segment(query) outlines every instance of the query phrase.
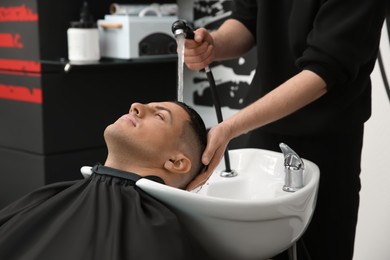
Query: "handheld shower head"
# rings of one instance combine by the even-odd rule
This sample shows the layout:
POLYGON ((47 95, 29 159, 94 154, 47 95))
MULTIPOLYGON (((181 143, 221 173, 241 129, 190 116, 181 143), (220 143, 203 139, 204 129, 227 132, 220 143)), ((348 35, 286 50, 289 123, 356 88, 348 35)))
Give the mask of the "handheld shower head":
MULTIPOLYGON (((214 77, 208 65, 201 71, 205 71, 209 82, 211 90, 218 121, 218 123, 222 122, 223 120, 221 109, 221 106, 219 100, 215 82, 214 77)), ((180 19, 175 21, 172 25, 172 31, 176 39, 180 36, 184 35, 184 38, 189 39, 194 39, 194 33, 193 28, 189 26, 189 24, 184 20, 180 19)), ((226 148, 224 156, 226 168, 221 174, 221 176, 226 177, 233 177, 237 175, 237 171, 230 169, 230 162, 228 150, 226 148)))
POLYGON ((193 30, 185 20, 183 20, 179 19, 172 24, 172 31, 175 37, 179 36, 180 35, 184 35, 186 39, 194 39, 194 34, 193 30))

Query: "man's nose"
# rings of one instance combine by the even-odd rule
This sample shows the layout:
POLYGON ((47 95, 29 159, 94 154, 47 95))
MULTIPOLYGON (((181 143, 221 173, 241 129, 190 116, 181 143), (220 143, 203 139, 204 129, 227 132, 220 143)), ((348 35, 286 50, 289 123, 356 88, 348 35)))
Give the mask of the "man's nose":
POLYGON ((130 114, 132 114, 138 117, 142 117, 145 113, 145 105, 144 105, 140 103, 133 103, 130 108, 130 114))

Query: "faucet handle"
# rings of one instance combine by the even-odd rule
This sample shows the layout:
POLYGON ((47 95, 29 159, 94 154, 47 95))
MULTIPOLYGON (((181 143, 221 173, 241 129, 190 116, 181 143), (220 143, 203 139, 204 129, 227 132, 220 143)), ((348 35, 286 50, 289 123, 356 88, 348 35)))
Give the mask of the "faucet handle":
POLYGON ((283 143, 280 143, 279 146, 282 151, 284 156, 285 176, 285 184, 283 187, 283 191, 293 192, 297 191, 303 187, 303 175, 304 165, 303 161, 294 150, 293 150, 287 145, 283 143))
POLYGON ((304 165, 303 161, 298 154, 287 145, 283 143, 280 143, 279 146, 282 151, 284 155, 284 166, 287 167, 291 168, 295 170, 304 169, 304 165))

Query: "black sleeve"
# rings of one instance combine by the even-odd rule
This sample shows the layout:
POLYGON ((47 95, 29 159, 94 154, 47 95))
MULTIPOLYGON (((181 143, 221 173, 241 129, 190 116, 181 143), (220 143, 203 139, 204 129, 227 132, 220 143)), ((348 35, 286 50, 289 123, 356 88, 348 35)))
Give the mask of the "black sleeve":
POLYGON ((253 0, 235 0, 237 1, 233 1, 231 18, 240 21, 252 34, 255 40, 256 38, 257 16, 257 1, 253 0))
POLYGON ((307 38, 307 47, 302 56, 297 60, 297 64, 300 68, 310 70, 321 76, 327 83, 328 89, 336 85, 347 84, 354 81, 360 72, 361 68, 366 64, 375 61, 376 57, 384 18, 385 0, 327 0, 320 8, 316 16, 313 24, 313 28, 307 38))

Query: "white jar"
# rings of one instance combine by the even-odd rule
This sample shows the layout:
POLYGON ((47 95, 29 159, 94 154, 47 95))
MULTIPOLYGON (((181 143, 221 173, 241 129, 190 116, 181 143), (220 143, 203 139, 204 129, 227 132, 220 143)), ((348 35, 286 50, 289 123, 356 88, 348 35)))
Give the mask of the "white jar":
POLYGON ((71 61, 86 61, 84 62, 92 61, 96 61, 100 60, 99 32, 97 28, 69 28, 67 32, 68 44, 68 59, 71 61))
POLYGON ((85 0, 80 11, 80 21, 75 21, 70 23, 70 27, 67 32, 68 44, 68 60, 76 62, 95 62, 101 59, 100 58, 99 33, 96 23, 93 18, 88 8, 88 4, 85 0))

